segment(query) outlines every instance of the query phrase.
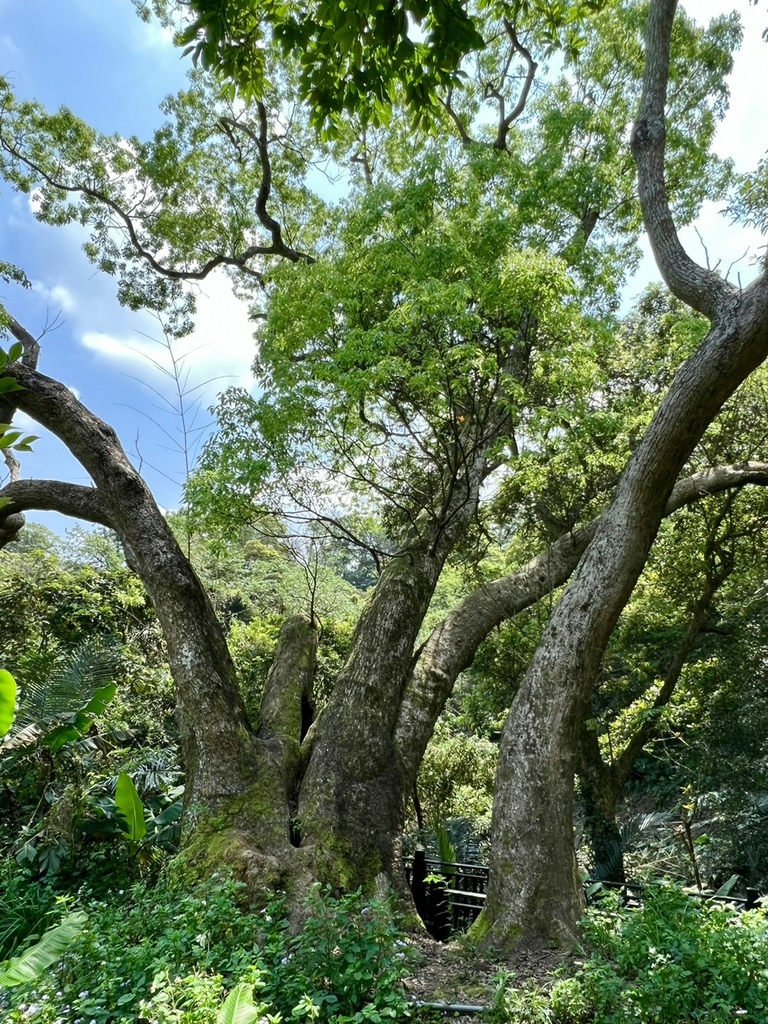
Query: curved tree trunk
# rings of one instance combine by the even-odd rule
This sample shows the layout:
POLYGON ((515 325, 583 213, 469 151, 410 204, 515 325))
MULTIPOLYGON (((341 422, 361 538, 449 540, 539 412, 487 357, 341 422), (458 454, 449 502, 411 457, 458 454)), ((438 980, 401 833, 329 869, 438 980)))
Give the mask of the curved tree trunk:
MULTIPOLYGON (((444 561, 474 511, 486 466, 481 455, 452 494, 442 521, 390 562, 358 626, 350 657, 327 714, 309 728, 316 630, 301 616, 286 622, 266 688, 258 734, 247 721, 224 638, 207 596, 144 484, 130 464, 111 429, 85 409, 66 388, 24 365, 8 368, 25 388, 10 400, 60 436, 93 477, 95 488, 44 481, 14 481, 2 490, 9 503, 0 512, 1 547, 25 508, 51 508, 115 528, 158 610, 179 695, 179 715, 188 784, 184 850, 181 867, 203 876, 226 861, 249 881, 253 893, 287 889, 297 907, 312 880, 329 881, 340 887, 373 886, 381 873, 396 883, 400 875, 397 842, 408 792, 436 718, 458 673, 470 663, 480 641, 502 619, 531 604, 568 577, 596 524, 563 539, 518 574, 480 589, 457 609, 414 657, 416 636, 444 561)), ((712 470, 680 483, 664 509, 668 512, 712 490, 767 480, 765 465, 753 464, 712 470)))
POLYGON ((69 488, 70 501, 79 496, 84 506, 91 504, 93 519, 106 520, 122 540, 129 562, 143 582, 157 612, 162 627, 177 692, 183 756, 187 774, 187 805, 214 810, 230 797, 241 793, 255 777, 254 737, 237 689, 234 668, 219 624, 206 593, 145 484, 127 458, 112 428, 87 410, 67 387, 25 366, 15 364, 4 371, 15 378, 24 390, 11 393, 10 401, 60 437, 94 480, 95 490, 69 488))
POLYGON ((493 815, 491 873, 486 907, 474 930, 479 941, 508 950, 519 944, 569 943, 575 938, 582 902, 572 837, 573 782, 578 745, 593 686, 608 639, 644 565, 677 476, 708 424, 738 385, 768 354, 768 281, 765 275, 743 292, 694 264, 681 248, 669 212, 664 184, 664 109, 674 0, 653 0, 649 18, 643 98, 633 137, 644 217, 661 271, 675 294, 709 317, 712 325, 699 350, 680 370, 618 485, 616 496, 550 621, 511 710, 502 735, 493 815))

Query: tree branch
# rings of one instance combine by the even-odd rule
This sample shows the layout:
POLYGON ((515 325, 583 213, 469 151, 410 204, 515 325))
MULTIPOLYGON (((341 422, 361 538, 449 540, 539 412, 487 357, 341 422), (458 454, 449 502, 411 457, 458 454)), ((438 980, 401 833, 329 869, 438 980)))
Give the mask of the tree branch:
MULTIPOLYGON (((416 654, 413 671, 405 687, 395 734, 396 745, 405 769, 414 779, 436 721, 460 673, 470 666, 480 645, 494 628, 528 608, 567 582, 598 528, 602 515, 575 532, 566 534, 516 572, 479 587, 442 620, 416 654)), ((768 485, 768 463, 749 462, 706 469, 678 482, 669 498, 665 511, 666 516, 708 495, 750 484, 768 485)))
POLYGON ((272 173, 268 147, 268 121, 266 109, 263 103, 259 101, 256 105, 259 123, 258 134, 249 126, 229 117, 220 118, 220 124, 244 132, 255 144, 259 154, 262 178, 255 205, 256 212, 260 222, 270 233, 273 242, 269 253, 282 256, 293 262, 304 260, 311 263, 316 262, 313 258, 290 247, 283 241, 281 225, 268 213, 267 205, 271 195, 272 183, 272 173))
POLYGON ((230 124, 245 132, 257 143, 262 171, 262 181, 256 201, 256 211, 260 222, 270 233, 272 240, 271 245, 253 245, 232 256, 218 255, 200 264, 196 270, 181 270, 167 266, 142 244, 133 218, 106 192, 85 183, 71 184, 52 175, 0 134, 0 146, 41 178, 50 187, 67 193, 83 195, 101 204, 113 213, 124 229, 136 254, 150 266, 155 273, 170 280, 183 281, 201 281, 219 266, 233 267, 263 283, 263 274, 247 264, 257 256, 274 255, 296 262, 303 259, 314 263, 311 257, 292 248, 284 242, 280 225, 268 214, 267 205, 271 192, 271 169, 267 149, 267 132, 266 111, 259 103, 260 130, 258 136, 245 126, 230 118, 221 118, 221 124, 230 124))
POLYGON ((519 41, 514 26, 509 20, 505 18, 504 26, 513 47, 513 51, 523 58, 527 67, 525 79, 516 104, 510 113, 505 116, 503 96, 498 93, 495 94, 499 101, 500 119, 497 137, 493 144, 495 149, 506 150, 507 139, 510 127, 523 113, 533 84, 538 66, 528 49, 519 41))
POLYGON ((665 161, 666 127, 665 107, 669 72, 671 36, 677 0, 655 0, 651 4, 646 32, 646 58, 641 103, 632 133, 631 144, 637 167, 639 195, 644 221, 657 265, 670 290, 685 303, 712 320, 721 304, 733 294, 733 288, 715 273, 697 264, 686 252, 680 242, 670 210, 665 181, 665 161))
POLYGON ((6 498, 8 503, 0 508, 0 549, 14 537, 7 536, 4 528, 9 518, 15 523, 20 512, 31 510, 53 511, 75 518, 113 528, 113 521, 95 488, 52 480, 15 480, 0 489, 0 498, 6 498))

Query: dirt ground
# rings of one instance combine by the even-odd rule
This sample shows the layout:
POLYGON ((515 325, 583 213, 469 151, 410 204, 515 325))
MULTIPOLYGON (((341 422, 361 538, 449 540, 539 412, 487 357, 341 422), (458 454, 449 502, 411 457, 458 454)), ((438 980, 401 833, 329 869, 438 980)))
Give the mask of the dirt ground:
MULTIPOLYGON (((479 955, 460 940, 443 944, 423 936, 412 936, 410 942, 419 954, 419 962, 412 977, 407 978, 404 983, 407 995, 411 1000, 488 1007, 493 1005, 496 986, 495 979, 501 969, 514 974, 513 985, 523 985, 530 977, 543 982, 569 958, 560 950, 522 951, 510 960, 503 961, 479 955)), ((454 1023, 477 1021, 476 1015, 453 1015, 454 1023)))

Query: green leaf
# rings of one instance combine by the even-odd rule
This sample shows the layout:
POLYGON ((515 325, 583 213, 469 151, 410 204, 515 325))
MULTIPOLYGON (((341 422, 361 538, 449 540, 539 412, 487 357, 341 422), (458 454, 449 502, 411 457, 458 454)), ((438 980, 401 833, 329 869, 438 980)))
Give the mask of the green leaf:
POLYGON ((139 842, 146 833, 146 825, 144 817, 144 806, 133 782, 127 773, 123 772, 118 776, 115 799, 118 814, 125 819, 128 826, 128 837, 135 842, 139 842))
POLYGON ((222 1006, 217 1016, 217 1024, 250 1024, 259 1019, 260 1012, 254 1004, 251 985, 247 983, 240 983, 231 992, 222 1006))
POLYGON ((12 675, 7 670, 0 670, 0 737, 5 736, 8 732, 14 719, 17 695, 17 685, 12 675))
POLYGON ((13 391, 22 390, 22 388, 13 378, 8 377, 0 379, 0 394, 4 393, 8 393, 13 391))
POLYGON ((55 753, 69 743, 79 741, 83 736, 83 731, 76 725, 71 723, 67 723, 55 727, 49 731, 43 739, 43 743, 50 749, 52 753, 55 753))
POLYGON ((118 686, 113 682, 111 682, 96 690, 88 703, 83 710, 86 715, 96 717, 102 714, 115 695, 118 686))
POLYGON ((81 911, 70 914, 62 920, 60 924, 46 931, 38 943, 28 949, 18 957, 10 961, 0 973, 0 988, 7 988, 29 983, 41 976, 48 968, 59 960, 82 930, 87 922, 87 914, 81 911))
POLYGON ((15 361, 19 359, 23 354, 23 347, 22 343, 17 341, 10 348, 8 353, 8 357, 9 361, 15 361))
POLYGON ((727 897, 738 882, 741 876, 738 874, 734 874, 713 894, 717 897, 727 897))

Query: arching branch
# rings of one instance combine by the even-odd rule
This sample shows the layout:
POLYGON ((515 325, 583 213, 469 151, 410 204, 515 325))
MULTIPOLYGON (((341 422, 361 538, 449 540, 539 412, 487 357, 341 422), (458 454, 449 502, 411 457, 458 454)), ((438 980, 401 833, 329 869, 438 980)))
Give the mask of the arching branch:
POLYGON ((7 503, 0 507, 0 548, 12 540, 23 524, 22 512, 31 510, 42 511, 54 511, 64 515, 113 528, 113 520, 95 488, 53 480, 16 480, 0 489, 0 499, 6 499, 7 503), (12 535, 7 534, 12 529, 12 535))
POLYGON ((125 232, 136 255, 150 266, 155 273, 167 279, 177 281, 200 281, 206 278, 218 267, 233 267, 263 284, 263 273, 248 264, 257 257, 273 255, 297 262, 303 259, 313 262, 310 256, 295 249, 285 243, 280 224, 268 213, 267 206, 271 193, 272 183, 271 167, 267 147, 267 116, 263 104, 258 104, 259 132, 255 132, 234 119, 224 118, 220 120, 222 127, 235 127, 247 133, 257 145, 262 174, 262 180, 255 204, 258 219, 271 236, 271 244, 247 246, 242 252, 229 255, 219 254, 201 263, 194 269, 179 269, 168 265, 142 243, 134 216, 104 190, 84 181, 73 183, 59 175, 55 176, 47 171, 6 136, 0 133, 0 147, 16 160, 34 172, 45 184, 58 191, 83 196, 94 201, 110 211, 125 232))
POLYGON ((637 167, 639 196, 644 222, 658 268, 671 291, 684 302, 710 319, 714 317, 717 310, 733 293, 732 287, 712 271, 697 264, 687 253, 680 242, 670 209, 665 179, 666 118, 665 109, 670 60, 671 35, 677 0, 660 0, 650 6, 645 49, 646 60, 641 104, 632 134, 631 145, 637 167))
MULTIPOLYGON (((516 572, 479 587, 446 616, 431 634, 418 653, 412 674, 405 688, 396 730, 396 745, 405 769, 414 779, 436 721, 460 673, 470 666, 480 645, 495 627, 530 607, 568 581, 603 519, 599 517, 576 532, 566 534, 516 572)), ((678 482, 666 506, 666 517, 708 495, 749 485, 768 485, 768 463, 749 462, 708 468, 678 482)))

